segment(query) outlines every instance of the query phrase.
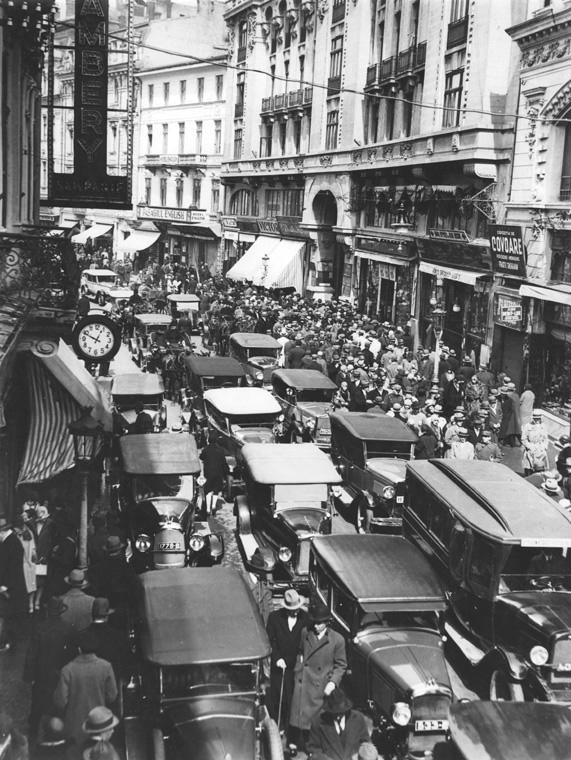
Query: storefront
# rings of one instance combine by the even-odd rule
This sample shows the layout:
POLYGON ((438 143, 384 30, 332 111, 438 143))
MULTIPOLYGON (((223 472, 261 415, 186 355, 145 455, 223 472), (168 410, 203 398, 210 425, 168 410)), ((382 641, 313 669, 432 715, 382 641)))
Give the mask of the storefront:
POLYGON ((257 236, 258 230, 256 219, 239 219, 234 216, 222 216, 222 225, 223 245, 221 273, 225 275, 229 270, 245 253, 255 241, 257 236))
POLYGON ((454 241, 444 238, 424 238, 416 240, 422 256, 419 266, 419 341, 425 346, 432 346, 434 341, 433 312, 436 307, 444 309, 443 330, 443 343, 456 351, 458 356, 469 355, 477 363, 481 360, 488 361, 488 350, 481 358, 482 346, 487 343, 489 297, 492 272, 489 245, 465 241, 454 241), (450 266, 450 262, 454 262, 454 267, 450 266))
POLYGON ((220 225, 215 222, 208 221, 206 211, 198 209, 173 208, 149 206, 142 204, 137 207, 137 213, 139 220, 151 220, 163 234, 158 245, 155 259, 161 264, 168 260, 175 264, 197 268, 201 265, 215 266, 219 241, 221 233, 220 225))
POLYGON ((358 307, 361 312, 372 318, 402 326, 406 325, 414 313, 413 293, 416 270, 416 250, 413 241, 356 236, 355 251, 358 300, 358 307))
POLYGON ((520 389, 527 380, 526 373, 527 363, 524 368, 524 356, 527 352, 527 342, 524 330, 526 319, 523 302, 517 291, 498 287, 494 293, 493 304, 493 319, 494 325, 493 344, 491 358, 491 368, 494 373, 505 372, 520 389))
POLYGON ((134 264, 134 271, 138 272, 150 263, 154 263, 158 258, 158 249, 161 233, 152 222, 142 222, 136 227, 129 226, 128 230, 124 230, 120 233, 123 239, 118 242, 117 247, 117 259, 121 261, 128 259, 134 264))

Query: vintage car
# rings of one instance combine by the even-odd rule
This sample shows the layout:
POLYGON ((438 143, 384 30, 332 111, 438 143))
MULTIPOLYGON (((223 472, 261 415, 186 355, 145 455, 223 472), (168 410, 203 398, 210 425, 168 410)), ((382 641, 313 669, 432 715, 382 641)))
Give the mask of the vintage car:
POLYGON ((200 315, 199 309, 200 307, 200 297, 194 294, 169 294, 167 297, 167 305, 173 318, 178 319, 184 315, 190 319, 191 323, 191 333, 198 332, 200 315))
POLYGON ((359 530, 366 532, 402 532, 402 508, 406 501, 405 480, 406 462, 413 459, 417 436, 405 423, 385 414, 368 412, 335 412, 330 415, 331 425, 331 451, 333 460, 338 467, 344 481, 343 489, 336 505, 340 512, 347 514, 359 530))
POLYGON ((182 393, 182 402, 183 416, 188 416, 188 422, 191 430, 195 435, 200 446, 205 443, 205 433, 207 429, 207 419, 204 409, 204 392, 212 389, 242 386, 246 374, 241 364, 232 358, 215 356, 210 357, 190 355, 184 357, 186 387, 182 393))
POLYGON ((373 722, 373 738, 382 756, 412 759, 430 757, 434 745, 445 738, 448 728, 448 710, 453 697, 444 654, 441 617, 446 605, 444 591, 435 572, 420 551, 402 536, 346 534, 312 538, 309 565, 310 591, 328 606, 334 628, 346 638, 348 665, 345 688, 352 697, 356 707, 369 714, 373 722))
POLYGON ((119 503, 130 540, 132 563, 137 571, 178 567, 219 564, 223 555, 223 537, 210 531, 208 523, 195 520, 195 513, 200 512, 202 505, 197 503, 200 490, 201 467, 194 438, 189 433, 133 434, 124 436, 119 440, 122 475, 120 486, 119 503))
POLYGON ((571 714, 567 706, 538 703, 519 703, 474 701, 456 703, 451 706, 449 716, 450 740, 447 744, 439 746, 440 754, 434 753, 434 758, 439 757, 443 760, 529 760, 569 760, 571 756, 571 714))
POLYGON ((226 453, 229 470, 227 481, 227 497, 232 498, 234 487, 241 478, 241 449, 247 443, 274 443, 280 437, 284 415, 278 402, 270 392, 262 388, 242 387, 240 388, 223 388, 209 390, 203 393, 204 408, 208 424, 208 431, 213 433, 226 453))
POLYGON ((282 347, 280 343, 270 335, 257 333, 246 333, 238 332, 230 335, 229 342, 229 355, 239 361, 243 366, 247 374, 247 382, 252 385, 271 387, 271 379, 272 373, 278 366, 278 360, 282 347))
POLYGON ((142 760, 169 760, 176 758, 196 758, 200 760, 283 760, 283 750, 278 729, 264 704, 263 677, 263 660, 270 654, 270 644, 256 603, 242 576, 230 568, 197 569, 190 573, 171 570, 140 575, 136 592, 137 621, 134 633, 136 652, 142 666, 136 689, 135 707, 124 719, 126 756, 142 760))
POLYGON ((129 348, 133 358, 137 365, 145 370, 153 352, 153 346, 158 344, 158 337, 163 335, 171 326, 173 321, 171 316, 163 313, 144 313, 135 315, 134 319, 135 325, 134 335, 129 341, 129 348))
POLYGON ((308 578, 309 543, 313 536, 331 533, 333 513, 332 487, 342 481, 328 456, 312 443, 267 445, 248 442, 242 450, 243 473, 246 493, 237 497, 235 503, 237 543, 245 566, 249 571, 268 581, 274 587, 287 586, 306 587, 308 578))
POLYGON ((145 411, 149 413, 153 419, 155 432, 159 431, 165 427, 167 416, 164 398, 165 392, 163 380, 160 375, 141 372, 117 374, 112 379, 111 390, 112 400, 115 408, 126 425, 130 425, 135 422, 137 415, 135 409, 138 403, 142 403, 145 411))
POLYGON ((452 460, 417 460, 408 464, 407 477, 408 501, 404 508, 403 530, 435 563, 449 588, 449 608, 445 624, 449 640, 475 669, 474 673, 492 699, 571 702, 571 576, 568 557, 571 546, 571 516, 551 499, 504 465, 492 462, 452 460))
POLYGON ((111 270, 107 269, 91 269, 82 271, 80 285, 81 292, 93 299, 101 306, 105 305, 109 301, 128 300, 132 295, 132 289, 125 287, 118 287, 119 279, 117 274, 111 270))
POLYGON ((284 424, 286 437, 293 443, 304 441, 312 441, 325 450, 329 450, 331 442, 331 430, 329 414, 333 409, 331 400, 337 389, 336 384, 318 370, 302 369, 280 369, 274 371, 272 375, 273 392, 284 408, 285 418, 284 424))

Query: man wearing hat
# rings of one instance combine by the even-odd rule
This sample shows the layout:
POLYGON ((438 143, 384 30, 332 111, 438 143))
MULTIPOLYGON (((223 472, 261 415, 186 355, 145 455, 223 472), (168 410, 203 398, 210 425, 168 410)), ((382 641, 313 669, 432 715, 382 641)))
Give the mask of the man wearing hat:
POLYGON ((332 692, 339 685, 347 667, 345 641, 341 635, 328 627, 330 612, 324 603, 317 599, 311 603, 308 611, 310 624, 302 631, 294 675, 294 686, 290 716, 290 729, 289 733, 290 755, 296 755, 298 744, 303 749, 312 721, 322 707, 324 698, 332 692))
POLYGON ((556 502, 559 503, 564 497, 563 492, 559 486, 559 481, 555 478, 546 478, 541 484, 540 486, 547 495, 556 502))
POLYGON ((492 441, 492 431, 483 428, 481 436, 481 440, 475 444, 475 459, 482 461, 501 461, 503 455, 498 444, 492 441))
POLYGON ((361 375, 358 369, 352 371, 352 381, 349 387, 350 394, 349 411, 356 412, 363 412, 367 411, 368 407, 366 395, 361 375))
POLYGON ((4 517, 0 517, 0 651, 8 651, 16 640, 20 624, 28 611, 27 591, 24 573, 24 552, 22 544, 14 531, 10 522, 4 517))
POLYGON ((332 760, 351 760, 357 754, 362 743, 371 741, 366 721, 362 713, 354 709, 351 701, 340 688, 336 688, 332 693, 325 697, 321 713, 312 722, 307 748, 312 756, 323 755, 332 760))
POLYGON ((468 430, 464 427, 460 427, 458 430, 458 440, 452 442, 450 448, 446 454, 447 458, 452 459, 473 460, 475 457, 474 445, 468 441, 468 430))
POLYGON ((39 623, 31 639, 24 664, 24 680, 32 685, 30 721, 30 728, 33 734, 37 731, 41 717, 50 713, 52 708, 52 697, 58 681, 61 669, 72 659, 76 652, 73 643, 76 633, 71 623, 61 619, 66 607, 61 597, 52 597, 47 603, 47 619, 39 623))
POLYGON ((522 464, 525 475, 529 475, 535 472, 541 472, 548 469, 548 448, 549 440, 547 431, 542 421, 542 413, 540 409, 534 409, 532 413, 532 420, 523 426, 521 432, 521 440, 523 449, 522 454, 522 464))
POLYGON ((66 578, 66 582, 70 588, 62 597, 66 609, 62 613, 62 619, 73 626, 76 632, 82 631, 90 625, 92 617, 92 610, 94 597, 86 593, 84 589, 88 586, 85 569, 75 568, 69 574, 66 578))
POLYGON ((110 625, 109 618, 112 611, 106 598, 98 597, 93 601, 91 625, 86 630, 92 633, 96 640, 95 654, 100 658, 111 662, 117 683, 130 678, 132 669, 131 664, 132 657, 125 630, 110 625))
POLYGON ((131 565, 127 563, 125 555, 125 544, 119 535, 109 535, 106 544, 106 556, 102 561, 90 567, 88 573, 91 589, 96 597, 102 597, 109 600, 110 605, 115 609, 117 616, 121 616, 126 608, 135 583, 135 572, 131 565))
POLYGON ((488 396, 488 408, 487 423, 492 433, 492 440, 494 443, 498 443, 498 435, 502 419, 502 408, 499 391, 495 388, 490 388, 488 396))
POLYGON ((307 612, 302 608, 302 599, 294 588, 285 590, 282 608, 274 611, 269 614, 266 627, 271 648, 270 685, 270 701, 269 708, 271 717, 277 721, 283 718, 287 724, 291 703, 294 680, 294 668, 300 644, 302 631, 308 624, 307 612))
POLYGON ((464 378, 457 372, 452 381, 447 384, 442 394, 442 401, 444 416, 449 419, 458 405, 463 407, 464 393, 464 378))
POLYGON ((502 419, 498 435, 500 442, 509 446, 519 446, 521 442, 521 431, 520 404, 519 396, 516 392, 514 383, 510 382, 504 386, 501 386, 499 390, 502 397, 502 419))

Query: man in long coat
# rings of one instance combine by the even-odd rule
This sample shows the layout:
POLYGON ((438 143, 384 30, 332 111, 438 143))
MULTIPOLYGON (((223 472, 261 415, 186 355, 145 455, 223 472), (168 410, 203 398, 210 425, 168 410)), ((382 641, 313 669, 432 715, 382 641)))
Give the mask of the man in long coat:
POLYGON ((270 676, 270 714, 275 720, 288 719, 294 682, 294 669, 300 644, 302 631, 308 625, 308 617, 306 611, 302 609, 302 601, 296 589, 286 589, 282 608, 269 613, 267 624, 267 632, 271 647, 270 676), (280 694, 281 696, 281 713, 280 710, 280 694))
POLYGON ((17 630, 19 623, 26 615, 28 608, 28 599, 23 566, 23 556, 24 552, 22 544, 12 529, 11 525, 4 517, 0 517, 0 651, 9 649, 15 642, 18 634, 17 630))
POLYGON ((324 698, 338 687, 347 668, 345 641, 339 633, 328 628, 330 613, 326 606, 318 600, 312 603, 309 609, 309 626, 302 632, 299 651, 294 672, 294 687, 290 717, 290 730, 289 734, 290 754, 294 756, 298 745, 303 748, 307 739, 312 721, 322 708, 324 698))
POLYGON ((323 710, 312 722, 308 744, 308 750, 313 756, 321 755, 333 760, 350 760, 358 754, 360 744, 371 741, 365 717, 359 711, 354 710, 351 702, 341 689, 335 689, 324 701, 323 710))
POLYGON ((95 597, 87 594, 84 590, 88 586, 85 570, 77 568, 72 570, 65 580, 69 587, 67 592, 61 596, 66 608, 62 614, 63 620, 71 624, 78 633, 90 625, 92 620, 92 610, 95 597))
POLYGON ((519 396, 515 390, 515 384, 510 382, 507 386, 503 386, 499 389, 502 396, 502 418, 498 436, 500 441, 505 444, 511 446, 519 445, 521 441, 521 432, 520 401, 519 396))

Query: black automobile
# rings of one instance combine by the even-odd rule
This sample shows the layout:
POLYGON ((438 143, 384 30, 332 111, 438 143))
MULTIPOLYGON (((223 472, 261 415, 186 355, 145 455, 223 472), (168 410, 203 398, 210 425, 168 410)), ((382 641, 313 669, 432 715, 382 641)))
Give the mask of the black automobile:
POLYGON ((402 536, 346 534, 312 538, 309 567, 310 591, 329 607, 333 625, 347 640, 348 668, 345 686, 356 706, 372 718, 373 738, 383 757, 419 760, 430 757, 435 744, 445 739, 448 731, 448 712, 453 696, 443 648, 441 617, 446 605, 443 588, 436 574, 420 551, 402 536))
POLYGON ((329 415, 333 409, 332 400, 337 388, 336 384, 320 371, 308 369, 280 369, 274 371, 271 379, 274 394, 282 405, 285 413, 284 429, 286 440, 294 443, 310 441, 327 451, 331 448, 331 429, 329 415))
POLYGON ((347 513, 359 530, 366 532, 400 533, 402 526, 402 510, 406 500, 405 477, 406 463, 413 459, 417 435, 402 421, 383 413, 361 412, 336 412, 331 415, 331 453, 344 481, 342 493, 336 504, 339 511, 347 513))
POLYGON ((239 549, 246 569, 271 584, 272 588, 295 586, 303 590, 307 588, 309 549, 313 536, 331 533, 333 516, 332 489, 342 480, 328 456, 312 443, 272 445, 249 443, 242 450, 243 473, 246 492, 235 499, 235 512, 237 517, 236 536, 239 549))
POLYGON ((221 562, 224 551, 223 536, 213 532, 207 522, 196 520, 198 484, 201 468, 194 437, 186 433, 130 434, 120 438, 121 474, 119 503, 130 540, 131 562, 138 572, 153 569, 217 564, 221 562))
POLYGON ((409 463, 407 474, 408 501, 404 510, 403 530, 435 563, 449 589, 449 608, 446 620, 446 631, 450 641, 474 669, 475 686, 482 686, 490 698, 516 701, 533 700, 571 703, 571 573, 569 565, 569 550, 571 546, 571 516, 550 498, 503 464, 480 461, 444 460, 418 460, 409 463))
POLYGON ((244 367, 249 385, 271 388, 271 376, 273 371, 277 369, 279 356, 282 350, 282 346, 276 339, 269 335, 261 333, 238 332, 230 334, 229 343, 229 355, 239 361, 244 367))

